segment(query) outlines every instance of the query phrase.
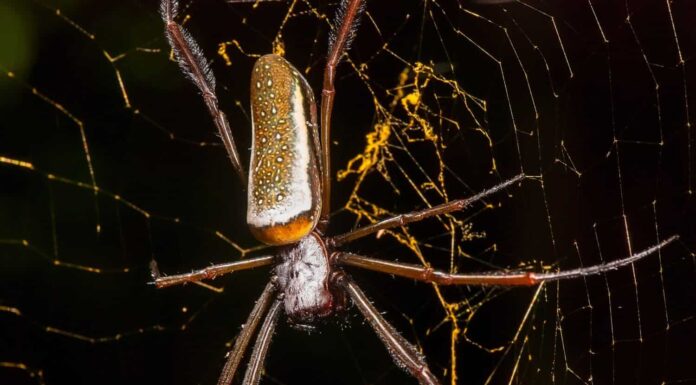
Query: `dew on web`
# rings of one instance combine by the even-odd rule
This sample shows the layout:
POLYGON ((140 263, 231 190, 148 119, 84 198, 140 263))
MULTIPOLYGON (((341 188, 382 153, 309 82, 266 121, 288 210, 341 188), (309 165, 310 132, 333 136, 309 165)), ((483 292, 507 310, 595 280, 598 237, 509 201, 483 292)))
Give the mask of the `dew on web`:
MULTIPOLYGON (((600 275, 524 288, 439 287, 348 269, 386 319, 423 354, 434 374, 447 384, 550 383, 684 383, 696 379, 688 354, 693 343, 696 262, 693 251, 693 137, 691 117, 694 77, 690 62, 696 41, 688 29, 696 8, 686 2, 630 1, 609 5, 589 1, 557 6, 532 0, 490 5, 446 0, 410 2, 397 9, 370 0, 352 48, 339 68, 332 137, 334 190, 331 232, 338 233, 394 215, 469 196, 523 172, 530 177, 462 211, 376 234, 345 249, 385 260, 417 263, 453 272, 574 269, 630 256, 676 234, 682 238, 632 266, 600 275)), ((3 23, 18 40, 0 49, 0 109, 4 117, 0 145, 0 325, 0 336, 10 348, 0 353, 0 382, 49 384, 93 382, 107 372, 114 382, 214 383, 229 349, 268 278, 268 271, 239 273, 187 287, 156 291, 150 284, 150 263, 171 274, 255 255, 261 251, 244 226, 245 198, 199 97, 173 64, 156 5, 135 2, 100 11, 73 5, 18 4, 12 11, 14 23, 3 23)), ((218 79, 218 95, 242 150, 250 143, 248 80, 255 58, 270 52, 280 53, 301 70, 318 93, 335 4, 304 1, 250 4, 182 2, 181 21, 196 36, 218 79)), ((408 383, 376 336, 352 308, 334 327, 321 324, 311 336, 287 329, 281 317, 264 374, 266 382, 408 383)))

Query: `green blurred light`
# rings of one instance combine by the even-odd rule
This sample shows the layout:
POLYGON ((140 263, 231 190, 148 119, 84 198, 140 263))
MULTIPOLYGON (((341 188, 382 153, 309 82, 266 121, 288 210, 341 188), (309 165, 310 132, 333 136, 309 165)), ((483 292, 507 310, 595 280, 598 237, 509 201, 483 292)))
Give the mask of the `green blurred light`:
POLYGON ((0 2, 0 64, 3 70, 12 72, 19 75, 26 73, 33 63, 36 48, 34 32, 36 28, 33 20, 28 11, 21 2, 0 2))

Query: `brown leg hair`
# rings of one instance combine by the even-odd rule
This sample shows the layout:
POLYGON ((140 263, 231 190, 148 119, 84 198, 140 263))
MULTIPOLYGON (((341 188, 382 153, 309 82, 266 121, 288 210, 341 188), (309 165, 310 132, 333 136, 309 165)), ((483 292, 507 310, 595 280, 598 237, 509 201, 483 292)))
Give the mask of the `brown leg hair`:
POLYGON ((379 231, 401 226, 435 216, 461 210, 476 202, 485 198, 527 178, 524 174, 520 174, 512 178, 472 196, 468 198, 456 200, 441 204, 427 209, 399 215, 357 229, 353 231, 330 238, 328 242, 331 246, 336 247, 379 231))
POLYGON ((245 374, 243 385, 256 385, 260 382, 263 366, 277 322, 281 307, 282 302, 276 299, 271 306, 261 327, 245 374))
POLYGON ((161 14, 166 26, 165 32, 176 59, 180 67, 187 76, 199 89, 213 121, 217 128, 232 164, 242 183, 246 187, 247 181, 227 118, 218 106, 218 101, 215 91, 215 78, 209 66, 207 61, 198 45, 188 32, 174 20, 177 16, 178 0, 162 0, 161 5, 161 14))
POLYGON ((197 282, 206 279, 212 279, 218 276, 241 270, 245 270, 272 264, 277 260, 277 256, 262 256, 251 258, 233 262, 215 265, 189 273, 169 276, 160 276, 156 266, 151 266, 153 278, 155 279, 154 283, 157 288, 162 288, 192 282, 197 282))
POLYGON ((275 286, 271 280, 267 285, 260 296, 242 328, 240 333, 235 342, 232 351, 229 352, 227 359, 217 383, 217 385, 230 385, 232 381, 250 341, 252 336, 256 330, 263 316, 268 310, 275 295, 275 286))
POLYGON ((428 267, 396 262, 385 261, 349 253, 336 253, 334 256, 336 263, 340 265, 360 267, 365 269, 440 285, 474 285, 483 286, 487 285, 508 286, 530 286, 545 282, 556 281, 593 275, 617 269, 636 262, 654 253, 679 239, 678 235, 675 235, 655 245, 628 257, 601 264, 564 271, 539 273, 533 272, 504 272, 494 271, 471 274, 451 274, 428 267))
POLYGON ((337 279, 337 283, 344 288, 351 298, 353 302, 370 324, 377 334, 387 348, 393 359, 396 364, 418 380, 419 384, 424 385, 439 385, 440 383, 428 368, 425 358, 417 349, 398 333, 398 331, 384 319, 380 313, 372 304, 360 288, 347 276, 343 275, 337 279))
POLYGON ((330 48, 324 72, 320 114, 322 166, 322 210, 319 225, 320 230, 324 231, 328 223, 330 212, 331 182, 331 167, 330 158, 331 140, 330 135, 332 111, 334 102, 335 92, 334 86, 336 69, 345 51, 349 49, 360 16, 364 7, 363 0, 343 0, 337 13, 336 23, 330 39, 330 48))

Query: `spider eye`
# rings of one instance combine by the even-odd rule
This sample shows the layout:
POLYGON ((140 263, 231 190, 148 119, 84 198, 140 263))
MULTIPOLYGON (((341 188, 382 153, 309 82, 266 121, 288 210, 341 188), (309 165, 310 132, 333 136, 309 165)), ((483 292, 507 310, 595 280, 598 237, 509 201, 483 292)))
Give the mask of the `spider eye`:
POLYGON ((321 207, 321 193, 315 151, 313 147, 316 124, 314 95, 306 80, 294 66, 280 56, 272 54, 259 58, 252 71, 251 84, 252 132, 252 151, 249 171, 247 223, 257 239, 268 244, 279 245, 293 243, 307 235, 317 224, 321 207))

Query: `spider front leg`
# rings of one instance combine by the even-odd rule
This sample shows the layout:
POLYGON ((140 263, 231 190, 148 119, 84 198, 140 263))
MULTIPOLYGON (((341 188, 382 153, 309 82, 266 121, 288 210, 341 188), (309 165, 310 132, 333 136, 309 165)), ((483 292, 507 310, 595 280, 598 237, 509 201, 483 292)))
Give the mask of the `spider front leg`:
POLYGON ((330 35, 329 52, 324 72, 320 115, 322 160, 321 165, 322 179, 323 203, 319 225, 322 231, 327 227, 330 213, 331 179, 330 149, 331 145, 330 133, 332 112, 335 94, 335 77, 336 69, 344 53, 349 49, 359 23, 360 16, 364 9, 364 0, 342 0, 338 10, 333 30, 330 35))
POLYGON ((473 203, 483 199, 529 177, 520 174, 512 178, 472 196, 468 198, 456 200, 441 204, 427 209, 399 215, 357 229, 351 232, 332 237, 328 242, 332 246, 336 247, 379 231, 402 226, 406 224, 416 222, 431 217, 461 210, 467 207, 473 203))
POLYGON ((215 77, 199 46, 186 30, 174 20, 177 16, 179 3, 175 0, 161 0, 161 15, 166 25, 165 32, 176 59, 181 69, 199 89, 210 114, 216 126, 234 168, 244 186, 246 186, 247 181, 227 118, 218 106, 218 101, 215 91, 215 77))
POLYGON ((347 266, 352 266, 435 284, 442 285, 515 286, 531 286, 546 282, 557 281, 599 274, 632 264, 654 253, 679 239, 678 234, 673 236, 649 248, 628 257, 601 264, 569 270, 554 272, 502 272, 494 271, 471 274, 451 274, 428 267, 396 262, 386 261, 348 253, 336 253, 334 257, 337 264, 347 266))
POLYGON ((418 380, 419 384, 424 385, 438 385, 441 383, 437 379, 431 372, 426 363, 425 358, 417 349, 398 333, 398 331, 383 318, 380 313, 372 304, 357 284, 345 275, 342 275, 337 278, 337 284, 343 288, 349 295, 356 306, 368 321, 388 350, 396 364, 418 380))

